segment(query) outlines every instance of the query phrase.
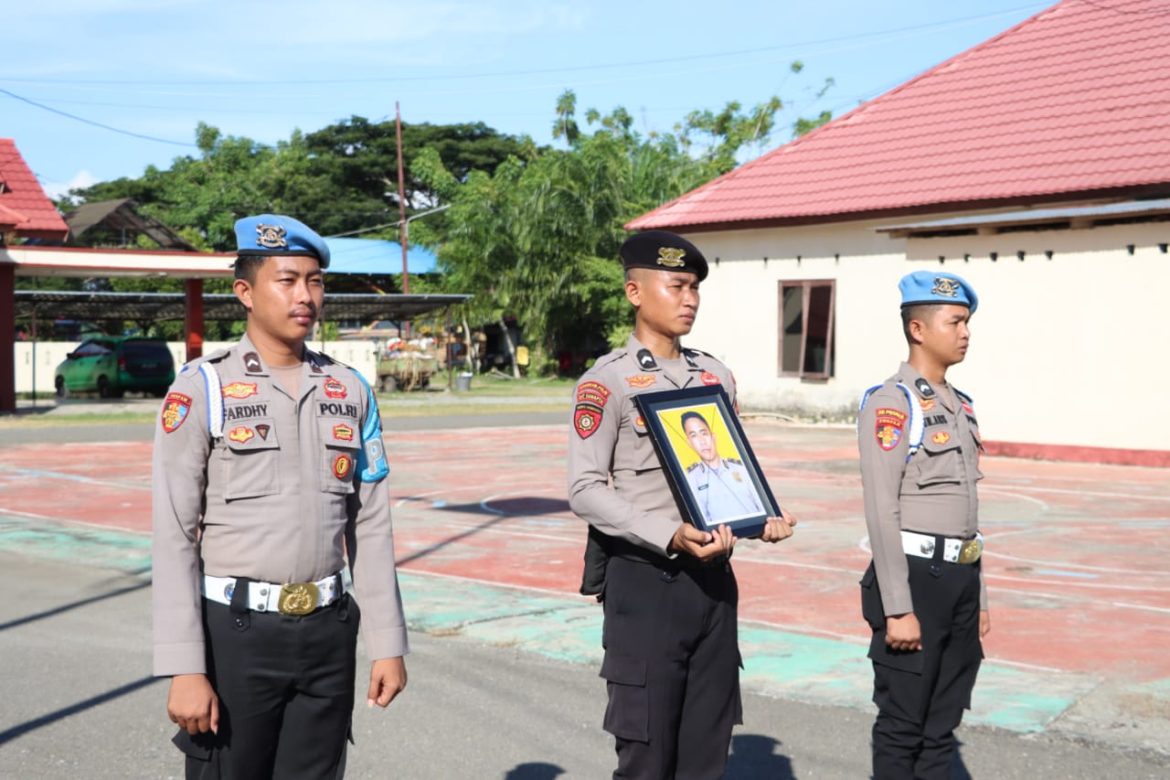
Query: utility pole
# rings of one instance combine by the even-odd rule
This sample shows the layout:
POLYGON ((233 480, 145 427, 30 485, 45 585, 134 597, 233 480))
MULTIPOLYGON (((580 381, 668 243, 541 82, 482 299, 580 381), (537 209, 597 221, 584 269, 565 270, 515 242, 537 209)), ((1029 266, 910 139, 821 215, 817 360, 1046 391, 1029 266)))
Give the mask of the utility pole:
POLYGON ((408 244, 408 222, 406 216, 403 151, 401 121, 399 104, 396 100, 396 128, 398 183, 398 194, 400 217, 400 232, 399 236, 402 253, 402 286, 404 295, 409 293, 408 244))

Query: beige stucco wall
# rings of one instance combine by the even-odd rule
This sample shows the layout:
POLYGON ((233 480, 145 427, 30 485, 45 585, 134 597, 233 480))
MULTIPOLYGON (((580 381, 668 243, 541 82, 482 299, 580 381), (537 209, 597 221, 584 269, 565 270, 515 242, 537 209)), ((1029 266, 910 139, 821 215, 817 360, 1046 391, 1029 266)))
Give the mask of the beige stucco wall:
MULTIPOLYGON (((355 340, 312 342, 310 348, 323 351, 338 361, 354 367, 372 384, 376 382, 376 345, 373 341, 355 340)), ((48 396, 54 394, 54 368, 81 342, 38 342, 35 346, 35 377, 37 393, 48 396)), ((34 361, 34 345, 30 342, 17 342, 15 346, 16 393, 30 393, 33 389, 34 361)), ((181 367, 185 361, 186 348, 184 342, 169 342, 168 346, 175 360, 176 368, 181 367)), ((216 350, 230 346, 236 342, 204 342, 204 355, 210 354, 216 350)))
POLYGON ((709 259, 720 258, 703 286, 700 316, 688 343, 716 354, 735 371, 743 404, 755 408, 807 408, 836 411, 855 406, 861 391, 891 374, 906 354, 898 316, 898 278, 914 269, 944 269, 966 277, 980 295, 980 308, 972 323, 972 344, 968 359, 950 371, 952 383, 974 396, 986 438, 999 441, 1170 451, 1170 416, 1161 412, 1170 376, 1170 257, 1157 246, 1170 240, 1170 223, 1147 223, 1087 229, 923 239, 895 239, 874 230, 891 220, 821 226, 690 234, 709 259), (805 279, 836 279, 836 373, 828 382, 777 376, 778 282, 805 279))

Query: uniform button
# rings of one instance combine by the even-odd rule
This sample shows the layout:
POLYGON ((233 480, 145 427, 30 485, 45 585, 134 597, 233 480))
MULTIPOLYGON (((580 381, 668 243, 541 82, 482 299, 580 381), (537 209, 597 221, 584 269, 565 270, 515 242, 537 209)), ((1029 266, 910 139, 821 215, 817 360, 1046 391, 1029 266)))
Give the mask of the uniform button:
POLYGON ((263 588, 259 591, 261 596, 268 596, 268 590, 267 588, 263 588))

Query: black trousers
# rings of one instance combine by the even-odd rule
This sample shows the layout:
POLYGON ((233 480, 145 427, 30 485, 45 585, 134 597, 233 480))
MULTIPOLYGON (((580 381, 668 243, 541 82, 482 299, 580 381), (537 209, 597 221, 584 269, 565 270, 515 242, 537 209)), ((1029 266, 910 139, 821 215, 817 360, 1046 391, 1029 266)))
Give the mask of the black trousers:
POLYGON ((874 702, 879 710, 872 730, 873 780, 931 780, 949 778, 957 744, 953 733, 969 704, 983 654, 979 631, 979 564, 965 565, 907 555, 910 587, 916 616, 921 626, 923 650, 914 652, 896 651, 887 648, 884 613, 872 563, 862 579, 862 612, 874 630, 869 653, 874 669, 874 702))
POLYGON ((603 728, 615 736, 618 765, 613 778, 712 780, 724 774, 733 724, 743 723, 739 679, 740 658, 737 641, 737 584, 729 563, 706 567, 681 567, 663 558, 663 566, 617 557, 608 561, 604 596, 603 663, 600 675, 607 680, 608 702, 603 728))
POLYGON ((204 600, 204 627, 207 644, 208 676, 219 698, 220 724, 218 736, 210 732, 192 737, 181 729, 173 741, 186 755, 186 780, 258 780, 262 778, 342 778, 354 700, 356 639, 360 615, 356 601, 346 594, 338 602, 302 617, 243 611, 234 612, 232 607, 204 600))

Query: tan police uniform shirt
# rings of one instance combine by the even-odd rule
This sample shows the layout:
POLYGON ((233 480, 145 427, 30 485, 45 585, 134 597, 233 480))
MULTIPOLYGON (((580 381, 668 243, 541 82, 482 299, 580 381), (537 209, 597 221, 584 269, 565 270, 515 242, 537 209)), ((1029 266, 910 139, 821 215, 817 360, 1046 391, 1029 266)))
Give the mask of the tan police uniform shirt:
MULTIPOLYGON (((870 396, 858 419, 860 459, 867 528, 885 614, 889 617, 914 611, 908 580, 908 568, 900 533, 904 530, 966 539, 973 538, 978 530, 977 482, 983 477, 978 465, 982 446, 972 401, 945 384, 933 386, 907 363, 870 396), (911 413, 905 393, 897 386, 899 382, 909 388, 922 405, 924 420, 923 444, 908 462, 911 413)), ((981 608, 987 609, 987 596, 981 572, 981 608)))
POLYGON ((720 384, 735 405, 735 385, 731 373, 718 359, 697 350, 684 349, 681 358, 670 360, 655 356, 632 335, 626 346, 601 357, 577 384, 569 448, 569 504, 578 516, 606 535, 618 537, 667 557, 668 546, 682 518, 634 398, 637 394, 720 384))
POLYGON ((377 409, 370 390, 354 370, 307 349, 294 395, 266 368, 246 335, 237 346, 185 365, 169 391, 156 426, 153 460, 153 574, 154 674, 161 676, 205 672, 205 641, 201 618, 201 574, 283 583, 321 580, 342 570, 348 558, 362 615, 362 633, 371 659, 398 657, 409 651, 396 573, 384 447, 377 409), (223 405, 223 437, 211 441, 207 384, 198 366, 205 361, 214 364, 220 380, 223 405))

